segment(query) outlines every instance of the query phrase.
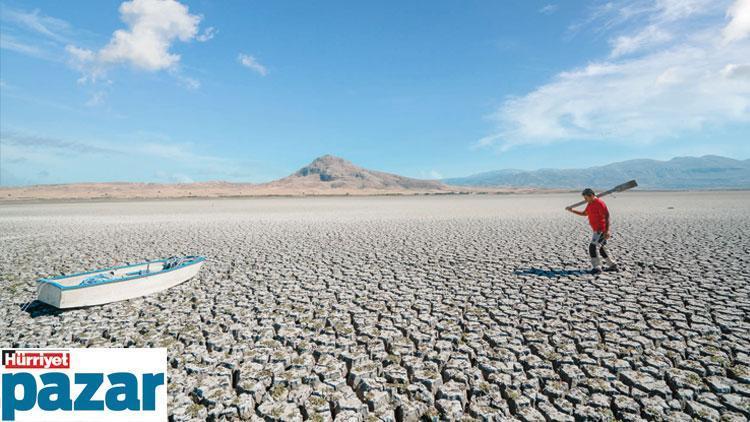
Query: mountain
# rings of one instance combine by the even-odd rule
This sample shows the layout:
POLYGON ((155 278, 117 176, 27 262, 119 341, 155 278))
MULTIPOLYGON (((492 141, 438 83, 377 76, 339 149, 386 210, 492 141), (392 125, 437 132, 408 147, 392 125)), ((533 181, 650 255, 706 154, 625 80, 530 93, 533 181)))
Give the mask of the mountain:
POLYGON ((147 199, 197 197, 206 198, 264 196, 351 195, 391 195, 470 193, 495 193, 528 192, 528 189, 469 188, 445 185, 440 181, 415 179, 359 167, 346 160, 329 155, 325 155, 316 159, 311 163, 285 178, 263 184, 233 183, 220 181, 191 183, 131 183, 127 182, 85 183, 7 187, 0 187, 0 202, 23 200, 70 200, 93 199, 147 199))
POLYGON ((719 156, 707 155, 700 157, 677 157, 667 161, 640 159, 618 162, 602 166, 579 169, 543 169, 531 171, 515 170, 501 170, 476 174, 466 177, 443 179, 444 183, 455 186, 496 187, 504 187, 565 188, 576 189, 584 187, 608 188, 631 179, 636 179, 640 188, 649 189, 682 190, 691 189, 750 189, 750 160, 737 160, 719 156))
POLYGON ((324 193, 328 191, 347 190, 367 190, 399 192, 404 191, 440 191, 449 190, 442 182, 434 180, 420 180, 383 172, 366 169, 355 165, 344 159, 330 155, 323 155, 291 175, 279 180, 262 185, 267 188, 324 193))

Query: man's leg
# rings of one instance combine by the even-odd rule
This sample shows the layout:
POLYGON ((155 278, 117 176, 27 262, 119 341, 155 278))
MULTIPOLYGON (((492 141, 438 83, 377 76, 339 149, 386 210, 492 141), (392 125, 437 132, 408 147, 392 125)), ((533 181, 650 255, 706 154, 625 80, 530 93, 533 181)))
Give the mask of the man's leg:
POLYGON ((591 241, 588 248, 592 266, 592 271, 600 270, 601 260, 598 254, 597 248, 599 244, 600 239, 602 239, 602 234, 598 232, 595 232, 592 237, 591 241))
POLYGON ((617 264, 612 260, 607 251, 604 244, 602 245, 601 245, 599 249, 600 255, 603 259, 604 263, 609 266, 612 266, 617 264))
POLYGON ((606 239, 602 239, 599 249, 600 254, 604 261, 607 267, 606 270, 609 271, 617 271, 618 269, 617 265, 610 257, 608 252, 605 247, 607 242, 606 239))

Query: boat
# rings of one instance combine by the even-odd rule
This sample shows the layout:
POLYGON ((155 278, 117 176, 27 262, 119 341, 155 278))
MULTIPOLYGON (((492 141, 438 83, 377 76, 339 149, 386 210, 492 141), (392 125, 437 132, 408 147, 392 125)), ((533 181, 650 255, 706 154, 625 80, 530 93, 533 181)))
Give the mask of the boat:
POLYGON ((162 291, 182 283, 196 275, 205 261, 203 256, 185 256, 151 261, 81 273, 38 279, 37 300, 60 309, 98 305, 140 297, 162 291))

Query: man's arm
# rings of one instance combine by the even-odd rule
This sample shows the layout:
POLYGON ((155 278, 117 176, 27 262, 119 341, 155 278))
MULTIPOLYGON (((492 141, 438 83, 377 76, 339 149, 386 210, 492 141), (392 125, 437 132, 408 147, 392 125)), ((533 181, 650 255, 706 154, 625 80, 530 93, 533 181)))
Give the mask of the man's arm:
POLYGON ((585 216, 587 215, 585 211, 579 211, 575 210, 570 207, 566 207, 565 209, 570 212, 580 216, 585 216))
POLYGON ((610 216, 608 211, 609 210, 605 208, 604 212, 605 224, 605 230, 603 234, 605 239, 608 239, 610 236, 610 216))

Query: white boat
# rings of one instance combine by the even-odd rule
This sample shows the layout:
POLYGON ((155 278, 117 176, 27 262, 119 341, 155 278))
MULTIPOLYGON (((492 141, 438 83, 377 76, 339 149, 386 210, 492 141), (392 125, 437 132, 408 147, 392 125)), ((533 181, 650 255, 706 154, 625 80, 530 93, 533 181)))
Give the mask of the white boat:
POLYGON ((38 279, 37 300, 61 309, 97 305, 139 297, 162 291, 179 284, 195 276, 205 261, 205 257, 195 256, 186 256, 153 261, 75 274, 38 279))

